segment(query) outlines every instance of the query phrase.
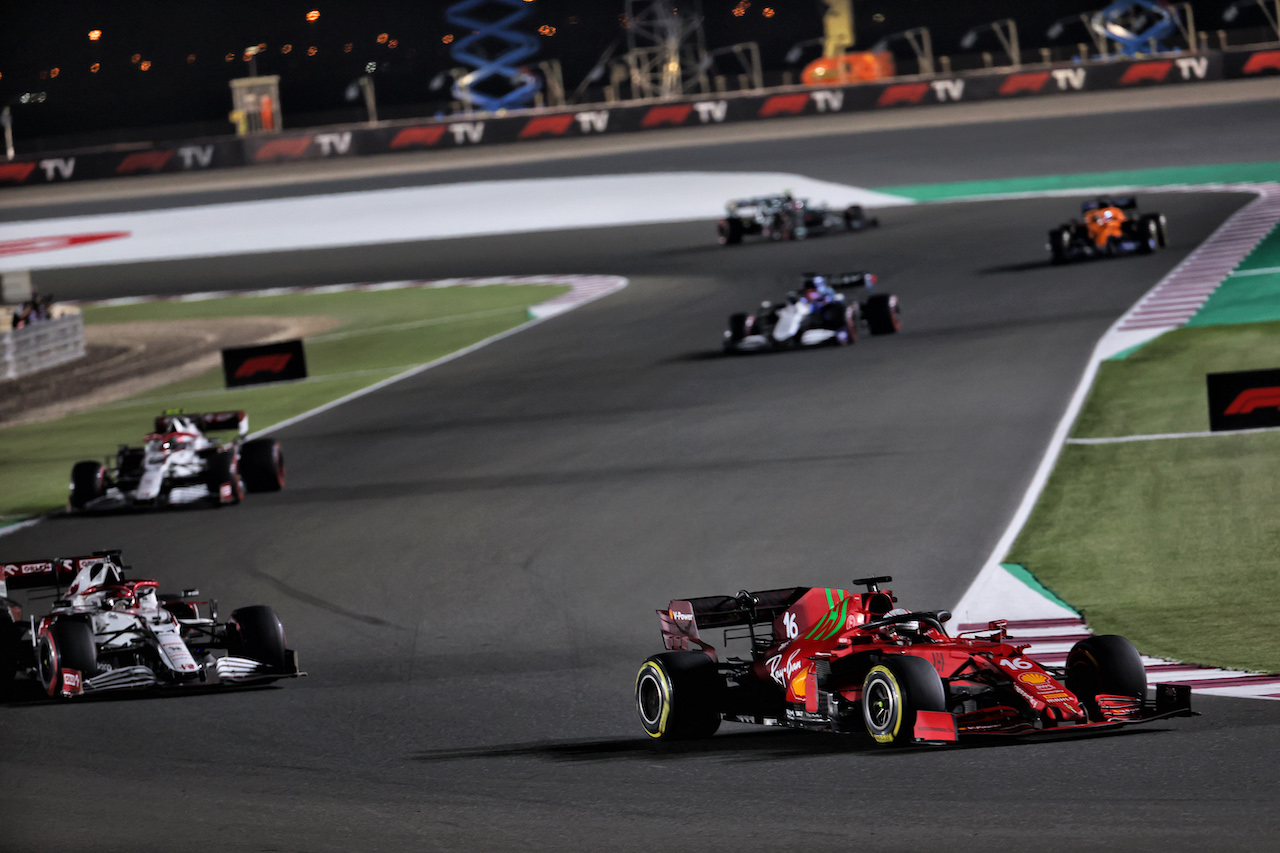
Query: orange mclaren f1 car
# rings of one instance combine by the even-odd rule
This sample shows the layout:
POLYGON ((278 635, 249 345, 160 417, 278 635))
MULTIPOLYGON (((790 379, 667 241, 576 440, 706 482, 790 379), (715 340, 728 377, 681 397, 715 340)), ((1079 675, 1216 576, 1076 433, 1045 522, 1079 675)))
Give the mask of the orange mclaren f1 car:
POLYGON ((1113 197, 1101 196, 1082 203, 1082 219, 1068 222, 1049 231, 1047 247, 1053 263, 1058 264, 1082 258, 1105 257, 1128 254, 1148 254, 1168 245, 1167 219, 1159 213, 1139 214, 1134 197, 1113 197))

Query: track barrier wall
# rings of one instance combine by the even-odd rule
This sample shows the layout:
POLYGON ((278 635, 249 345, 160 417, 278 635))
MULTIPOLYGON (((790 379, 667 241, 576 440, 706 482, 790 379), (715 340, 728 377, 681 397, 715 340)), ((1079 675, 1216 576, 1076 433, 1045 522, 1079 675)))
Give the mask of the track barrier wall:
POLYGON ((40 321, 21 328, 0 333, 0 381, 16 378, 65 363, 82 357, 86 354, 82 316, 77 312, 54 319, 40 321))
POLYGON ((83 150, 0 163, 0 188, 174 172, 191 172, 263 164, 361 156, 408 151, 438 150, 549 139, 637 133, 664 128, 705 126, 813 115, 875 111, 916 106, 1003 100, 1263 76, 1280 73, 1280 49, 1198 53, 1092 64, 1008 68, 835 87, 794 87, 723 97, 706 96, 658 102, 631 102, 619 105, 599 104, 507 114, 456 115, 449 118, 323 128, 234 138, 222 137, 131 151, 83 150))

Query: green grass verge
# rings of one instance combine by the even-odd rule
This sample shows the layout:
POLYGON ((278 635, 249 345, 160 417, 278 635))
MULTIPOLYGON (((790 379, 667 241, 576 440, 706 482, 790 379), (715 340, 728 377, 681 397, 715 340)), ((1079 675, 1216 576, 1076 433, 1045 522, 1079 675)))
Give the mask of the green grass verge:
POLYGON ((341 319, 334 331, 306 341, 309 379, 300 382, 224 389, 220 369, 56 422, 0 429, 0 523, 51 511, 65 504, 70 467, 78 460, 104 458, 120 443, 137 444, 159 411, 177 406, 192 412, 242 408, 248 412, 252 429, 261 429, 382 380, 415 365, 424 364, 528 321, 528 308, 567 292, 566 286, 526 285, 478 286, 230 298, 190 302, 159 302, 85 309, 86 324, 243 316, 329 316, 341 319))
MULTIPOLYGON (((1280 542, 1280 478, 1274 477, 1280 434, 1266 433, 1100 445, 1067 445, 1034 511, 1007 559, 1025 565, 1041 582, 1085 614, 1094 632, 1126 634, 1145 653, 1196 663, 1280 672, 1280 636, 1274 629, 1280 582, 1274 559, 1280 542)), ((1105 362, 1073 432, 1076 436, 1093 437, 1208 430, 1205 373, 1280 366, 1280 322, 1233 326, 1186 328, 1166 334, 1123 361, 1105 362)))
POLYGON ((1273 368, 1280 367, 1280 322, 1188 327, 1168 332, 1121 359, 1102 362, 1095 383, 1073 428, 1073 437, 1103 437, 1201 431, 1209 429, 1205 374, 1211 373, 1273 368))

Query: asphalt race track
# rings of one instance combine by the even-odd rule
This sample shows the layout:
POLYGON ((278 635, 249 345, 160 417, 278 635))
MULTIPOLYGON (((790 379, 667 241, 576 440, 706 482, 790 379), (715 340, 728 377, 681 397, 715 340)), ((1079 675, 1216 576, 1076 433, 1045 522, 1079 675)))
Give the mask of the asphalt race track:
MULTIPOLYGON (((1099 334, 1248 197, 1174 193, 1141 199, 1170 218, 1172 247, 1155 255, 1053 268, 1045 262, 1044 231, 1071 213, 1073 199, 928 205, 884 211, 881 230, 783 245, 719 249, 707 222, 56 272, 43 284, 64 298, 412 277, 583 272, 629 275, 627 290, 280 432, 290 464, 288 489, 227 509, 49 521, 0 539, 6 560, 123 547, 126 560, 171 588, 197 586, 230 609, 255 602, 276 607, 310 677, 264 690, 54 704, 15 692, 0 709, 0 846, 5 850, 637 850, 644 849, 1187 850, 1267 849, 1276 835, 1278 703, 1197 698, 1202 715, 1096 739, 887 751, 860 740, 726 725, 712 741, 659 751, 644 740, 631 703, 637 665, 661 647, 654 610, 676 597, 799 584, 847 586, 852 577, 888 573, 907 607, 952 606, 1006 526, 1099 334), (726 315, 783 293, 801 270, 872 270, 905 304, 904 332, 842 348, 725 358, 717 350, 726 315)), ((829 180, 872 183, 835 163, 828 138, 810 161, 804 140, 721 150, 722 169, 784 168, 829 180)), ((1025 150, 1045 159, 1041 172, 1094 170, 1087 120, 1020 126, 1025 150)), ((1205 114, 1191 109, 1145 155, 1143 166, 1183 163, 1205 114)), ((1241 127, 1245 159, 1264 159, 1265 109, 1203 108, 1241 127)), ((908 157, 946 151, 947 130, 918 131, 908 157)), ((899 137, 885 132, 856 140, 889 161, 899 137)), ((990 152, 967 147, 953 159, 958 180, 990 152)))

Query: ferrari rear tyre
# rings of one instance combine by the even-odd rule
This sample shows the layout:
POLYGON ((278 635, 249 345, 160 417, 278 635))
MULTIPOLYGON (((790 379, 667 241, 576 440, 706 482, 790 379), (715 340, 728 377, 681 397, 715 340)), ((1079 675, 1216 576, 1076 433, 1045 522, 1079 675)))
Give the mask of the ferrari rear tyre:
POLYGON ((75 683, 78 689, 83 689, 83 680, 97 674, 97 661, 96 650, 91 629, 85 621, 64 618, 55 620, 39 637, 36 652, 37 670, 41 685, 47 695, 62 698, 64 686, 69 681, 75 683))
POLYGON ((228 632, 228 650, 233 655, 251 659, 266 665, 274 672, 286 672, 289 668, 288 655, 283 627, 276 613, 270 606, 254 605, 233 611, 228 632))
POLYGON ((106 468, 102 463, 90 461, 77 462, 73 467, 71 475, 69 504, 74 509, 80 509, 84 507, 91 501, 105 495, 107 487, 106 480, 106 468))
POLYGON ((643 728, 652 739, 663 741, 708 738, 718 730, 721 721, 720 706, 725 685, 714 661, 701 652, 669 652, 652 656, 644 662, 637 675, 635 690, 637 710, 643 728))
POLYGON ((273 439, 263 438, 246 442, 242 447, 240 453, 239 471, 247 492, 256 492, 279 491, 285 485, 285 464, 280 442, 273 439))
POLYGON ((872 667, 864 679, 862 707, 864 721, 867 731, 878 743, 898 746, 909 745, 914 742, 914 729, 917 711, 947 711, 945 691, 941 680, 933 666, 923 659, 905 655, 886 657, 882 663, 872 667))
POLYGON ((1090 637, 1075 644, 1069 653, 1066 664, 1066 685, 1083 703, 1092 721, 1104 719, 1096 698, 1099 695, 1115 695, 1131 697, 1141 700, 1146 697, 1147 683, 1146 672, 1137 649, 1124 637, 1117 635, 1101 635, 1090 637))
POLYGON ((886 294, 876 294, 869 297, 863 307, 863 312, 867 322, 869 332, 873 335, 895 334, 901 327, 899 303, 896 295, 886 294))
POLYGON ((234 455, 230 452, 214 452, 207 455, 206 483, 211 497, 217 505, 238 504, 243 496, 243 487, 234 463, 234 455))
POLYGON ((734 245, 742 242, 743 234, 743 227, 740 219, 734 218, 720 219, 717 226, 718 232, 718 240, 721 245, 734 245))

